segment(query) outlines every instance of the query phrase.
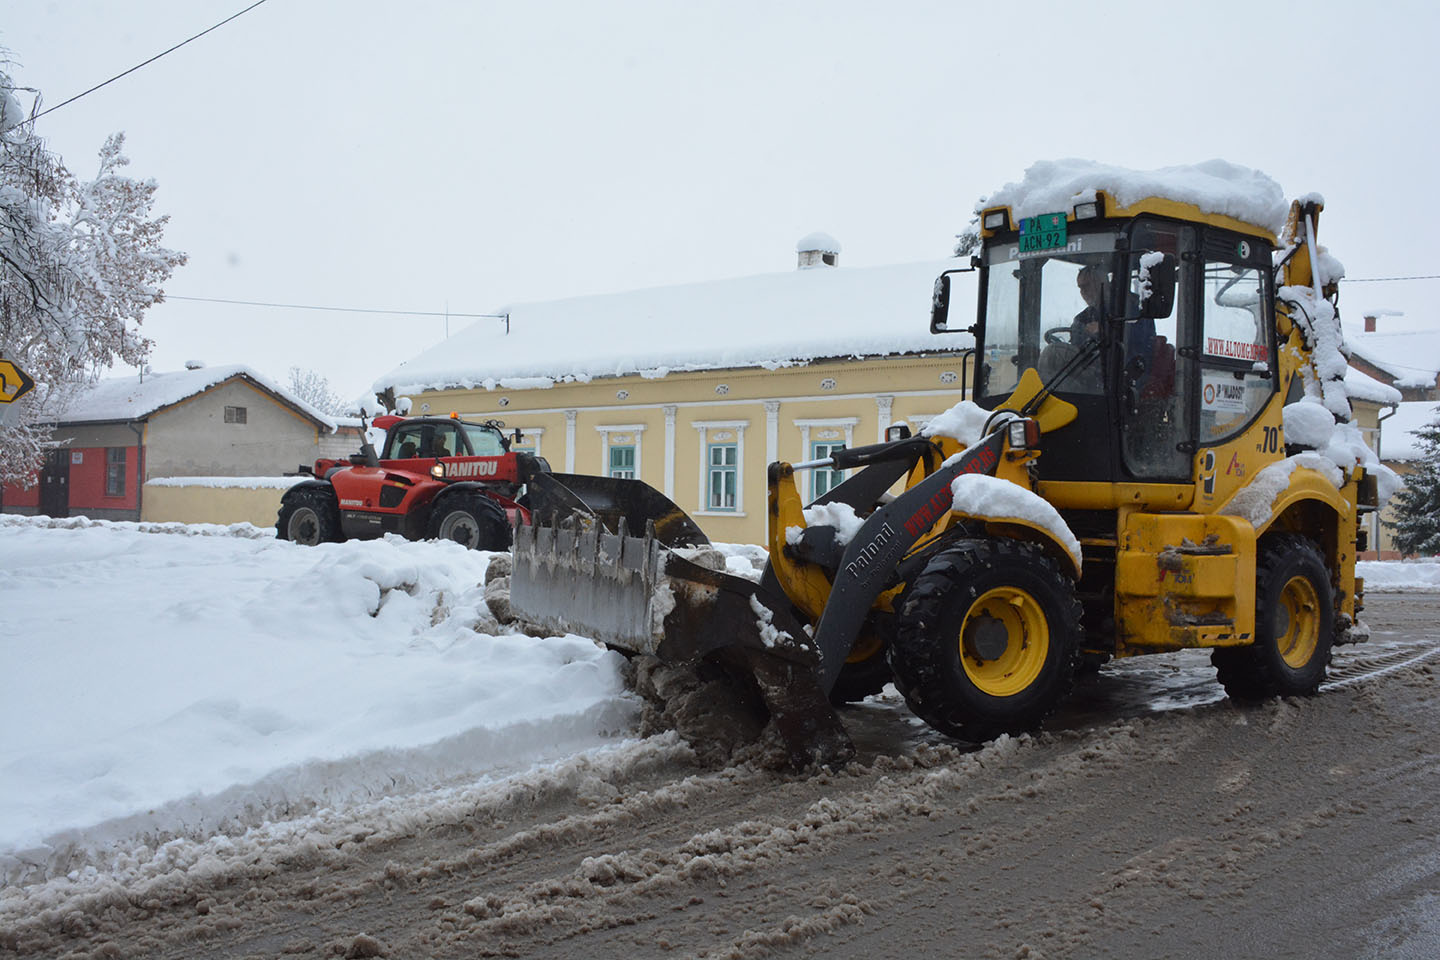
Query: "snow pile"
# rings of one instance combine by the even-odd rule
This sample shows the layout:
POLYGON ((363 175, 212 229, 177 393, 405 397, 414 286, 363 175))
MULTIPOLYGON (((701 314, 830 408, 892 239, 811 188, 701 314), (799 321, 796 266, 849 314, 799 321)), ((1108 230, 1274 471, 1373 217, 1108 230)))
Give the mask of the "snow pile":
POLYGON ((1369 592, 1413 591, 1440 591, 1440 562, 1420 560, 1419 561, 1391 562, 1364 561, 1357 563, 1356 575, 1364 580, 1365 590, 1369 592))
POLYGON ((51 525, 7 519, 0 542, 0 590, 6 598, 7 628, 0 643, 0 840, 0 883, 26 882, 91 866, 100 869, 157 856, 172 839, 236 835, 263 822, 519 769, 586 750, 633 729, 639 705, 623 688, 620 656, 578 636, 532 639, 500 629, 484 604, 482 581, 490 555, 445 543, 412 543, 393 538, 306 548, 268 538, 152 536, 132 524, 51 525))
POLYGON ((1066 549, 1074 561, 1076 570, 1082 569, 1081 544, 1056 509, 1048 502, 1034 493, 1014 483, 993 476, 971 473, 959 475, 952 483, 953 510, 969 516, 996 521, 1021 521, 1045 530, 1066 549))
POLYGON ((274 526, 257 527, 247 522, 228 524, 140 521, 116 521, 93 519, 85 517, 53 518, 42 516, 30 517, 0 514, 0 529, 11 527, 30 527, 44 529, 63 529, 70 530, 99 528, 149 534, 166 534, 191 537, 204 536, 223 536, 253 539, 274 538, 276 534, 274 526))
POLYGON ((1096 191, 1105 190, 1122 208, 1149 197, 1161 197, 1194 205, 1204 212, 1223 215, 1279 233, 1285 223, 1289 206, 1278 183, 1263 173, 1217 159, 1193 165, 1172 166, 1150 171, 1139 171, 1082 159, 1063 159, 1038 162, 1029 167, 1020 183, 1009 183, 976 205, 975 212, 1001 205, 1009 205, 1016 219, 1058 211, 1069 211, 1077 203, 1095 200, 1096 191))
POLYGON ((710 546, 724 556, 726 563, 726 572, 758 583, 769 558, 769 554, 765 547, 759 545, 712 542, 710 546))
POLYGON ((276 489, 287 490, 297 483, 314 478, 302 475, 275 477, 218 477, 200 476, 155 478, 147 481, 145 486, 166 487, 231 488, 246 489, 276 489))
MULTIPOLYGON (((835 502, 816 505, 804 509, 803 514, 807 527, 826 526, 835 528, 835 542, 843 546, 850 542, 863 526, 864 518, 859 517, 849 504, 835 502)), ((800 542, 804 528, 797 526, 786 527, 786 543, 792 545, 800 542)))
POLYGON ((993 415, 993 411, 987 410, 968 400, 964 400, 929 421, 919 434, 924 438, 948 437, 957 441, 963 446, 968 447, 976 445, 982 438, 982 432, 989 417, 993 415))
POLYGON ((212 367, 202 366, 178 371, 145 374, 143 380, 133 376, 104 379, 77 393, 57 417, 60 422, 71 423, 113 421, 140 419, 237 377, 248 380, 325 425, 333 434, 338 428, 337 421, 247 366, 231 365, 212 367))
POLYGON ((1329 410, 1318 402, 1307 398, 1283 408, 1283 430, 1287 444, 1296 444, 1318 450, 1326 448, 1335 432, 1336 420, 1329 410))

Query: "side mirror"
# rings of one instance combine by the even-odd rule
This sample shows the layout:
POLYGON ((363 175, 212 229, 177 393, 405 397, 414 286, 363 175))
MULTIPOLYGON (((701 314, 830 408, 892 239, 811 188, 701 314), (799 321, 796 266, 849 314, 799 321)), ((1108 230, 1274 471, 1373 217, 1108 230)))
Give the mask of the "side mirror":
POLYGON ((935 281, 932 298, 932 312, 930 324, 930 333, 935 334, 949 332, 948 323, 948 317, 951 287, 949 274, 942 274, 935 281))
POLYGON ((1177 266, 1175 258, 1169 254, 1160 254, 1157 262, 1147 263, 1155 254, 1144 254, 1140 262, 1140 317, 1152 319, 1163 319, 1169 317, 1173 311, 1177 282, 1177 266))

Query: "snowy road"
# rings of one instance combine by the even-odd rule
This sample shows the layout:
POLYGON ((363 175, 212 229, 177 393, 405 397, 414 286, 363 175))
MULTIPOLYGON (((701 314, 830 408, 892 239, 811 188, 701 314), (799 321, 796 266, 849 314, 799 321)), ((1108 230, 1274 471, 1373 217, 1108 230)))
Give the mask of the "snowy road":
MULTIPOLYGON (((1331 957, 1440 955, 1440 865, 1432 854, 1440 837, 1440 710, 1434 682, 1440 662, 1440 594, 1372 592, 1370 644, 1341 649, 1321 697, 1240 711, 1222 698, 1203 654, 1112 663, 1082 685, 1045 734, 964 751, 917 722, 891 694, 845 712, 861 756, 842 773, 800 778, 743 767, 701 771, 671 737, 625 741, 595 722, 578 702, 554 695, 539 726, 501 725, 494 740, 467 740, 463 759, 424 745, 352 755, 337 745, 334 763, 284 768, 290 815, 251 786, 270 822, 240 830, 247 808, 164 838, 133 838, 65 878, 0 889, 0 956, 364 956, 624 956, 883 955, 906 949, 973 956, 1232 955, 1237 930, 1261 953, 1331 957), (380 759, 413 774, 400 786, 367 781, 380 759), (312 794, 330 771, 345 772, 364 788, 312 794), (491 762, 484 750, 510 737, 519 745, 505 762, 491 762), (559 758, 541 747, 560 730, 559 758)), ((231 597, 219 606, 254 628, 258 607, 302 618, 327 656, 380 662, 398 679, 427 676, 431 659, 469 685, 474 648, 494 660, 499 636, 472 610, 478 565, 447 590, 432 590, 425 556, 392 544, 326 557, 266 541, 110 532, 78 554, 64 541, 34 536, 30 565, 88 563, 93 595, 70 606, 95 609, 124 571, 167 562, 191 596, 153 609, 146 623, 163 637, 204 617, 196 600, 207 577, 231 597), (375 649, 370 600, 328 634, 329 609, 308 612, 287 583, 328 568, 339 589, 398 597, 388 632, 404 636, 403 653, 375 649), (263 565, 302 564, 246 601, 245 581, 263 565), (405 589, 378 585, 403 567, 405 589)), ((365 699, 322 693, 329 721, 278 698, 270 704, 302 732, 351 726, 374 737, 365 699)), ((428 703, 425 684, 402 683, 417 722, 474 723, 461 711, 428 703)), ((549 673, 604 664, 571 640, 550 653, 549 673)), ((0 581, 7 600, 45 590, 37 579, 0 581)), ((535 662, 521 688, 528 703, 548 687, 535 662)), ((51 714, 76 712, 75 692, 58 690, 51 714)), ((599 682, 596 702, 622 708, 629 702, 599 682)), ((39 753, 11 732, 5 757, 39 753)), ((162 744, 181 741, 169 723, 151 722, 162 744)), ((1415 571, 1372 570, 1370 583, 1415 571)), ((205 681, 186 697, 214 700, 205 681)), ((188 802, 213 811, 215 799, 199 794, 188 802)), ((30 699, 31 716, 48 716, 40 699, 30 699)), ((179 695, 153 683, 152 700, 179 695)), ((446 569, 478 559, 461 551, 446 569)), ((166 653, 188 656, 173 636, 166 653)), ((11 779, 1 801, 16 806, 11 779)), ((102 782, 107 771, 77 766, 102 782)))

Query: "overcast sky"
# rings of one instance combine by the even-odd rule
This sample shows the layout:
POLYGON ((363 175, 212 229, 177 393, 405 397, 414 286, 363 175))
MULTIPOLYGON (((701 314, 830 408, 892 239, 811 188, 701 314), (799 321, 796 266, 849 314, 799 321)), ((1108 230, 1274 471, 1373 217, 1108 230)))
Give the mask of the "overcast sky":
MULTIPOLYGON (((1328 200, 1319 233, 1353 278, 1440 274, 1436 192, 1440 9, 1428 3, 970 3, 604 2, 271 0, 226 26, 41 120, 37 129, 76 172, 88 173, 107 133, 125 131, 131 174, 159 181, 158 207, 171 216, 166 243, 191 255, 165 289, 177 296, 397 310, 487 314, 510 303, 794 269, 796 239, 822 229, 842 243, 841 266, 867 266, 944 257, 977 201, 1042 159, 1078 157, 1145 169, 1219 157, 1267 172, 1292 196, 1317 191, 1328 200)), ((445 319, 275 309, 169 300, 146 317, 156 371, 194 360, 248 364, 281 381, 292 364, 320 371, 346 396, 445 336, 445 319)), ((243 9, 251 0, 0 0, 0 43, 11 50, 14 82, 40 89, 52 106, 243 9)), ((1341 289, 1347 320, 1372 307, 1405 310, 1405 326, 1433 325, 1440 281, 1352 284, 1341 289)))

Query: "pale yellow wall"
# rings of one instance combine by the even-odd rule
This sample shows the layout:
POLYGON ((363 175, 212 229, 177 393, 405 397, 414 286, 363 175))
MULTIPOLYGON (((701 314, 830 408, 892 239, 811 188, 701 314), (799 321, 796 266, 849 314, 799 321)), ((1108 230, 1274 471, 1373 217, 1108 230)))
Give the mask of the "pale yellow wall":
MULTIPOLYGON (((640 438, 640 479, 670 495, 717 541, 760 543, 765 539, 766 468, 769 461, 767 401, 778 406, 775 412, 775 456, 795 463, 809 458, 798 421, 855 419, 850 427, 852 446, 871 444, 880 439, 882 408, 877 398, 890 398, 887 423, 936 416, 963 398, 960 390, 961 358, 953 353, 930 356, 820 362, 770 371, 758 368, 678 373, 655 379, 630 376, 556 385, 547 389, 486 389, 434 391, 412 396, 412 415, 458 412, 468 419, 497 418, 510 428, 539 429, 540 452, 556 471, 566 471, 569 452, 575 473, 600 474, 606 469, 605 442, 599 426, 644 426, 640 438), (744 421, 741 473, 743 514, 720 514, 701 509, 702 435, 695 423, 744 421), (572 444, 567 445, 567 411, 574 411, 572 444), (667 408, 673 417, 673 441, 666 443, 667 408), (667 491, 667 462, 672 479, 667 491)), ((820 439, 821 427, 811 427, 811 442, 820 439)), ((802 495, 809 497, 808 479, 802 481, 802 495)))
POLYGON ((199 486, 182 487, 147 484, 143 489, 142 521, 227 524, 248 522, 260 527, 273 527, 276 522, 283 489, 257 489, 199 486))
MULTIPOLYGON (((1369 534, 1369 550, 1362 558, 1378 557, 1388 559, 1396 555, 1393 540, 1393 532, 1386 528, 1385 523, 1394 520, 1394 508, 1388 505, 1380 511, 1367 515, 1363 522, 1369 534)), ((1379 419, 1383 412, 1390 409, 1370 401, 1352 400, 1353 421, 1360 430, 1365 441, 1373 450, 1377 445, 1377 435, 1383 433, 1384 426, 1379 419)), ((1410 469, 1408 464, 1390 463, 1390 467, 1403 475, 1410 469)))

